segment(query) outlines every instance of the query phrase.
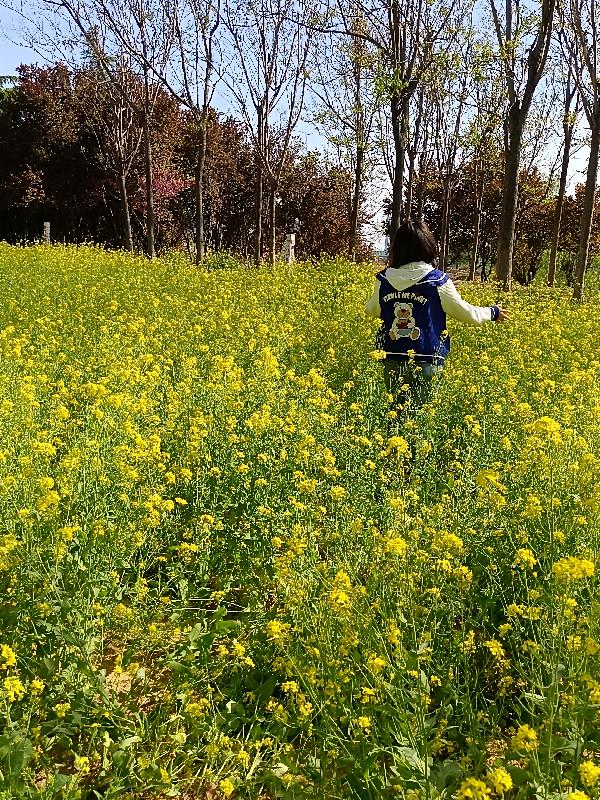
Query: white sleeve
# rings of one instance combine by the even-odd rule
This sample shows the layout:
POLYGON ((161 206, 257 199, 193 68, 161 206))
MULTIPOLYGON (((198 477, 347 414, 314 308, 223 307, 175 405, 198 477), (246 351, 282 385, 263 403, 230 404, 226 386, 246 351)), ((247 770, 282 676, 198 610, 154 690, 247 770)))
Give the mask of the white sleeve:
POLYGON ((379 281, 375 278, 375 287, 371 296, 367 302, 365 309, 367 315, 373 317, 377 318, 380 316, 379 289, 379 281))
POLYGON ((450 278, 446 283, 440 286, 438 290, 443 310, 449 316, 459 321, 475 324, 477 325, 492 321, 492 309, 490 306, 482 307, 472 305, 463 299, 450 278))

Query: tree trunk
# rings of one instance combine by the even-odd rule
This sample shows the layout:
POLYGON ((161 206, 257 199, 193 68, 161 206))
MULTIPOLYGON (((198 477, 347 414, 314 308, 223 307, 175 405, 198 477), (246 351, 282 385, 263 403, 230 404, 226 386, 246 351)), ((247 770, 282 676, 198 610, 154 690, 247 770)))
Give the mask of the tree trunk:
POLYGON ((277 183, 271 186, 269 197, 269 263, 272 268, 275 262, 276 240, 276 211, 277 183))
MULTIPOLYGON (((355 142, 356 148, 353 192, 352 199, 348 250, 350 258, 355 260, 358 241, 358 221, 363 178, 365 147, 364 113, 361 88, 362 72, 362 61, 360 57, 361 51, 357 49, 356 57, 352 59, 354 83, 354 116, 355 142)), ((358 45, 358 40, 355 40, 355 45, 358 45)))
POLYGON ((153 195, 153 174, 152 151, 147 109, 145 108, 142 113, 142 120, 144 147, 144 158, 146 193, 146 250, 148 258, 155 259, 155 242, 154 238, 155 230, 154 200, 153 195))
POLYGON ((596 108, 592 123, 592 131, 589 160, 587 170, 586 183, 580 233, 574 294, 574 298, 582 301, 584 288, 585 274, 588 259, 589 243, 595 202, 600 144, 600 108, 596 108))
POLYGON ((260 266, 261 258, 262 226, 263 179, 262 165, 257 157, 257 172, 255 192, 255 222, 254 245, 254 262, 256 267, 260 266))
POLYGON ((390 225, 390 239, 392 240, 402 221, 402 210, 405 154, 406 150, 406 132, 408 128, 409 106, 408 96, 393 95, 391 101, 391 109, 395 156, 392 198, 392 207, 390 225))
POLYGON ((350 223, 349 242, 349 248, 348 250, 350 258, 355 259, 358 240, 358 219, 360 207, 360 198, 362 187, 362 182, 364 158, 364 149, 362 145, 357 144, 356 153, 356 160, 354 174, 354 182, 350 223))
POLYGON ((417 193, 417 202, 416 215, 417 219, 422 219, 424 203, 425 183, 422 177, 421 177, 418 184, 417 193))
POLYGON ((196 220, 196 255, 195 262, 198 267, 204 259, 205 251, 204 222, 203 193, 203 177, 206 155, 207 133, 207 115, 203 113, 200 125, 195 177, 196 220))
POLYGON ((121 199, 122 218, 123 230, 123 242, 124 248, 130 252, 133 252, 133 243, 129 205, 125 174, 122 171, 119 176, 119 183, 121 199))
POLYGON ((570 157, 570 151, 573 129, 573 125, 567 122, 563 124, 564 134, 564 144, 558 195, 554 214, 552 236, 547 281, 549 286, 553 286, 555 281, 557 257, 562 213, 566 188, 567 175, 570 157))
MULTIPOLYGON (((412 215, 412 209, 414 192, 415 176, 415 166, 417 155, 421 141, 424 98, 424 90, 422 85, 419 90, 418 96, 416 116, 413 127, 413 134, 409 145, 407 142, 406 151, 408 159, 408 177, 406 189, 405 210, 405 217, 408 221, 412 215)), ((418 218, 422 217, 419 211, 418 218)), ((408 119, 407 121, 407 133, 408 131, 408 119)))
POLYGON ((468 281, 474 281, 475 277, 476 268, 479 246, 481 219, 481 213, 483 196, 484 184, 483 175, 482 173, 477 195, 475 213, 475 226, 473 246, 471 256, 468 281))
POLYGON ((503 197, 496 260, 496 277, 503 283, 505 290, 510 290, 511 286, 513 252, 518 194, 518 183, 523 126, 519 107, 515 104, 509 111, 505 141, 505 169, 503 187, 503 197))
POLYGON ((448 225, 449 227, 450 188, 450 181, 449 177, 445 177, 443 181, 442 217, 441 224, 441 228, 439 246, 439 255, 442 269, 445 269, 445 265, 448 249, 447 243, 449 232, 448 225))
POLYGON ((411 216, 412 205, 413 201, 415 169, 414 170, 415 160, 415 154, 411 147, 408 151, 408 178, 406 190, 405 209, 406 211, 405 216, 408 220, 411 216))
POLYGON ((444 270, 448 266, 449 258, 450 227, 450 225, 452 186, 448 185, 447 196, 446 202, 447 206, 445 213, 446 217, 445 223, 446 229, 445 228, 444 246, 441 253, 441 261, 444 270))

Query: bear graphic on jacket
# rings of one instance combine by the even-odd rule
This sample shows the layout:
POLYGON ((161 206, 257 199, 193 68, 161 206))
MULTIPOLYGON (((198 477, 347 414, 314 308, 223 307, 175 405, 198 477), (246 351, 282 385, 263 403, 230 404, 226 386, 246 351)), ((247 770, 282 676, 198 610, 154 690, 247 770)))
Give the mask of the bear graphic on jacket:
POLYGON ((416 325, 416 321, 412 312, 413 307, 412 304, 398 302, 394 304, 394 311, 395 317, 389 336, 392 341, 396 341, 402 338, 409 338, 414 341, 420 337, 420 329, 416 325))

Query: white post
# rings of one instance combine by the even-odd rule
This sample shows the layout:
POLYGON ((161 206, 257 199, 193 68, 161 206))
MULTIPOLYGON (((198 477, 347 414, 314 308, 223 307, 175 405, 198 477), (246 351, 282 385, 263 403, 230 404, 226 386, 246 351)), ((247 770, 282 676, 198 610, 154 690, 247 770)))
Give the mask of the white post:
POLYGON ((44 222, 43 225, 43 242, 46 244, 50 244, 50 222, 44 222))
POLYGON ((295 233, 289 233, 286 235, 285 250, 285 254, 286 262, 289 264, 293 262, 295 257, 294 255, 295 239, 295 233))

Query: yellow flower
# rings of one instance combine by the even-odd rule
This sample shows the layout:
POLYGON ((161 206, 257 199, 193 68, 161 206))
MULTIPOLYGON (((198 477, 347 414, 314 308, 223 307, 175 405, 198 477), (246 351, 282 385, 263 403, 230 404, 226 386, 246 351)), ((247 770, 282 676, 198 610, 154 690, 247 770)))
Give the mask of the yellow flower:
POLYGON ((71 707, 69 702, 62 702, 64 703, 59 703, 54 706, 54 710, 59 718, 64 718, 67 712, 71 707))
POLYGON ((400 645, 402 637, 402 633, 400 629, 397 625, 393 620, 388 620, 388 628, 387 639, 394 648, 398 648, 400 645))
POLYGON ((56 449, 51 443, 45 442, 33 442, 31 446, 33 452, 41 455, 45 455, 51 457, 56 456, 56 449))
POLYGON ((455 534, 443 530, 438 532, 435 538, 434 544, 442 549, 446 549, 454 553, 458 553, 463 549, 464 545, 463 540, 455 534))
POLYGON ((500 659, 504 658, 505 654, 502 645, 496 640, 492 639, 484 642, 485 647, 487 647, 492 655, 496 659, 500 659))
POLYGON ((74 768, 81 774, 85 774, 89 773, 90 769, 90 759, 85 756, 75 756, 74 763, 74 768))
POLYGON ((487 779, 495 793, 502 794, 512 788, 513 784, 512 778, 505 768, 500 767, 493 770, 488 773, 487 779))
POLYGON ((511 738, 511 747, 519 752, 529 752, 535 750, 538 746, 538 740, 537 733, 529 725, 525 724, 518 728, 517 733, 511 738))
POLYGON ((581 559, 577 557, 572 556, 561 559, 553 565, 552 570, 558 580, 565 581, 569 581, 578 580, 590 577, 594 574, 595 568, 594 563, 586 559, 581 559))
MULTIPOLYGON (((19 543, 18 539, 12 534, 6 534, 1 536, 0 537, 0 571, 8 571, 13 563, 13 558, 11 554, 18 549, 19 543)), ((0 487, 2 483, 0 480, 0 487)))
POLYGON ((453 574, 456 579, 463 589, 468 589, 472 583, 473 575, 472 571, 464 565, 462 565, 453 570, 453 574))
POLYGON ((369 717, 365 716, 359 716, 355 721, 357 726, 362 729, 365 734, 369 734, 371 727, 371 721, 369 717))
POLYGON ((367 704, 371 702, 376 702, 377 696, 375 691, 369 687, 361 687, 360 703, 367 704))
POLYGON ((398 536, 399 537, 394 537, 388 540, 385 547, 386 552, 402 557, 406 555, 408 547, 407 543, 403 538, 398 536))
POLYGON ((16 665, 16 655, 12 648, 5 644, 0 645, 0 658, 3 660, 0 664, 0 668, 7 669, 12 666, 16 665))
POLYGON ((560 433, 561 428, 560 423, 548 416, 544 416, 527 426, 529 431, 542 435, 549 436, 560 433))
POLYGON ((482 489, 492 489, 501 492, 506 492, 506 486, 501 483, 499 472, 494 469, 488 468, 480 471, 476 477, 476 484, 482 489))
POLYGON ((591 788, 595 786, 600 778, 600 767, 590 761, 585 761, 579 765, 579 772, 582 783, 587 788, 591 788))
POLYGON ((578 605, 577 601, 573 598, 567 597, 564 601, 564 614, 566 619, 573 620, 576 618, 576 610, 578 605))
POLYGON ((461 645, 461 648, 464 653, 470 653, 474 652, 475 648, 475 630, 470 630, 466 635, 461 645))
POLYGON ((232 655, 237 656, 235 657, 242 658, 245 654, 246 650, 245 646, 236 640, 232 644, 232 655))
POLYGON ((234 783, 229 779, 224 779, 219 782, 219 788, 225 797, 229 797, 233 794, 235 787, 234 783))
POLYGON ((200 718, 205 715, 210 707, 210 701, 205 698, 201 698, 197 701, 193 701, 186 704, 185 711, 191 718, 200 718))
POLYGON ((112 613, 114 619, 124 622, 129 621, 133 619, 135 615, 134 610, 122 603, 119 603, 113 608, 112 613))
POLYGON ((289 638, 290 630, 290 626, 288 623, 284 623, 277 620, 272 620, 266 624, 265 628, 268 638, 272 641, 278 644, 282 644, 289 638))
POLYGON ((397 456, 405 456, 410 453, 408 442, 402 436, 393 436, 388 439, 388 443, 386 448, 383 452, 383 455, 387 457, 393 453, 397 456))
POLYGON ((170 784, 171 782, 171 777, 169 773, 164 767, 160 767, 159 769, 160 777, 161 782, 165 784, 170 784))
POLYGON ((516 551, 513 566, 521 569, 532 568, 536 565, 537 561, 532 551, 526 548, 521 548, 516 551))
POLYGON ((303 479, 298 483, 298 487, 299 491, 306 494, 310 494, 314 493, 318 483, 317 479, 303 479))
POLYGON ((304 718, 309 717, 313 710, 313 705, 308 701, 301 695, 298 699, 298 712, 300 716, 304 718))
POLYGON ((488 800, 491 796, 491 791, 487 785, 481 780, 471 777, 462 782, 456 794, 456 800, 488 800))
POLYGON ((387 665, 387 662, 382 658, 372 653, 367 659, 367 665, 371 671, 375 674, 380 674, 387 665))
POLYGON ((351 579, 347 572, 340 570, 336 574, 334 581, 334 585, 338 587, 350 591, 352 588, 352 584, 351 579))
POLYGON ((592 656, 597 655, 600 650, 600 645, 593 637, 587 637, 585 645, 586 653, 592 656))
POLYGON ((540 517, 543 509, 540 498, 533 494, 529 494, 526 499, 526 503, 522 515, 527 518, 536 519, 540 517))
POLYGON ((5 677, 3 684, 5 695, 9 703, 22 699, 25 693, 25 688, 18 677, 13 676, 5 677))
POLYGON ((339 501, 347 496, 348 492, 344 487, 338 486, 332 486, 329 492, 331 498, 335 501, 339 501))
POLYGON ((347 610, 351 605, 351 599, 347 592, 340 588, 336 587, 328 594, 328 602, 332 609, 337 612, 342 612, 347 610))
POLYGON ((405 507, 405 503, 402 497, 393 496, 389 497, 387 502, 390 508, 400 511, 404 510, 405 507))

